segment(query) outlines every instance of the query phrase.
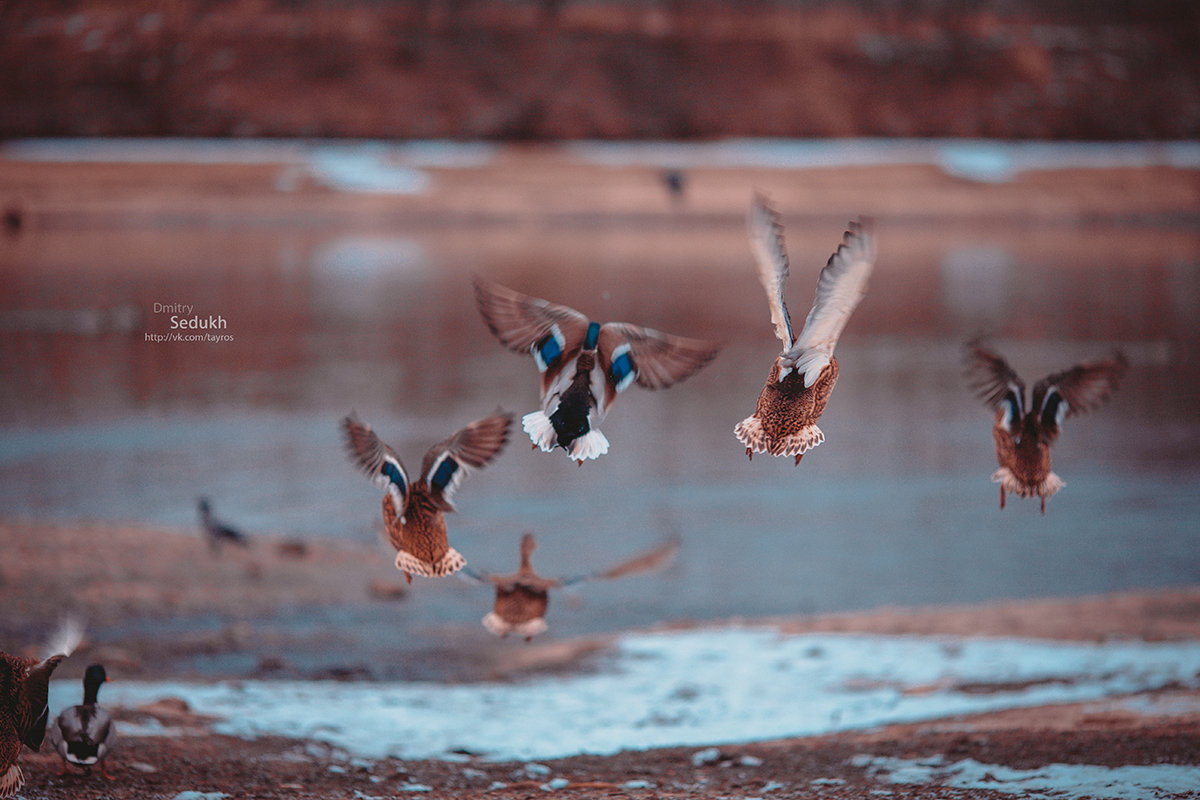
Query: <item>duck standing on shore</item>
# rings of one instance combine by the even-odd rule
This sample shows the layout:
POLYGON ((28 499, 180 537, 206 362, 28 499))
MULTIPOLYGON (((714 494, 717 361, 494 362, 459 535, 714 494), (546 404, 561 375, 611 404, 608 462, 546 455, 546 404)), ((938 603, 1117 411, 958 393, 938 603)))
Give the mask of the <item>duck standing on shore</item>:
POLYGON ((99 765, 101 776, 110 780, 114 777, 108 773, 105 761, 116 741, 116 727, 109 713, 97 704, 97 697, 100 686, 108 680, 104 666, 95 663, 86 669, 83 680, 83 704, 69 707, 63 710, 49 729, 50 742, 63 760, 62 773, 66 774, 69 764, 89 769, 93 766, 99 765))
POLYGON ((47 649, 50 655, 43 660, 24 658, 0 652, 0 799, 14 796, 24 783, 24 777, 17 761, 22 745, 38 751, 45 735, 49 711, 47 703, 49 679, 54 670, 78 645, 83 635, 82 625, 75 619, 67 619, 61 626, 47 649))

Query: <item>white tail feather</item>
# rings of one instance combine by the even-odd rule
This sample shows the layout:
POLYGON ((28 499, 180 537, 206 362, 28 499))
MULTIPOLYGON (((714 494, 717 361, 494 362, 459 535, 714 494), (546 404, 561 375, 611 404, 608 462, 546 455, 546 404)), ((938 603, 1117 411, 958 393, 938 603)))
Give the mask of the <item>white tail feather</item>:
POLYGON ((539 447, 543 452, 551 452, 557 443, 556 434, 551 421, 544 411, 538 410, 525 415, 522 419, 523 428, 530 437, 535 446, 539 447))
POLYGON ((607 453, 609 448, 609 442, 602 432, 597 429, 592 429, 585 435, 574 440, 569 450, 569 455, 572 459, 580 461, 597 458, 607 453))
POLYGON ((510 634, 516 634, 525 638, 531 638, 546 631, 548 627, 543 618, 538 618, 515 624, 507 621, 502 618, 493 611, 488 613, 481 622, 487 630, 497 636, 504 637, 510 634))

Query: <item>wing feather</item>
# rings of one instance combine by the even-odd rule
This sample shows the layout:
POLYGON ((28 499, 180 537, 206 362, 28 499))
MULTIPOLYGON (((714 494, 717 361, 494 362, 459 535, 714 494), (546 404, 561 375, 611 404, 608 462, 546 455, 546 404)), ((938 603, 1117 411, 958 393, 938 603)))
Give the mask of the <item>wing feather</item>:
POLYGON ((600 327, 598 343, 600 362, 609 384, 617 391, 623 390, 631 380, 648 389, 665 388, 694 374, 715 356, 719 348, 711 342, 672 335, 628 323, 606 323, 600 327))
POLYGON ((764 196, 756 194, 748 217, 748 226, 752 251, 754 255, 759 278, 766 293, 771 313, 771 320, 785 351, 792 346, 794 339, 790 317, 786 306, 783 291, 789 272, 789 264, 786 252, 781 217, 769 204, 764 196))
POLYGON ((1005 411, 1005 426, 1015 432, 1025 414, 1024 406, 1025 386, 1021 378, 1002 357, 983 346, 978 339, 967 344, 966 360, 968 377, 972 390, 992 409, 1005 411))
POLYGON ((571 308, 521 293, 477 276, 473 282, 478 307, 487 326, 504 345, 513 351, 533 355, 542 371, 551 370, 569 361, 572 353, 579 349, 585 339, 589 320, 586 316, 571 308))
POLYGON ((513 417, 510 413, 497 413, 469 424, 445 440, 431 447, 424 456, 421 474, 429 488, 431 497, 444 511, 453 511, 452 498, 465 476, 474 470, 484 467, 501 451, 507 442, 513 417))
POLYGON ((680 547, 680 537, 674 536, 655 547, 642 552, 603 571, 569 578, 560 581, 561 585, 566 586, 587 581, 616 579, 624 576, 661 570, 669 566, 673 561, 680 547))
POLYGON ((1110 358, 1082 363, 1068 369, 1050 375, 1035 383, 1032 399, 1033 407, 1043 419, 1044 426, 1056 425, 1065 417, 1070 417, 1093 410, 1106 402, 1118 388, 1128 369, 1128 361, 1122 353, 1116 352, 1110 358))
POLYGON ((343 419, 341 424, 347 453, 352 462, 370 478, 374 484, 392 495, 397 514, 403 515, 410 492, 410 482, 407 472, 397 454, 375 434, 369 426, 352 413, 343 419))
POLYGON ((819 276, 814 303, 794 344, 784 352, 782 358, 783 366, 805 373, 805 386, 811 386, 831 359, 834 349, 851 314, 865 295, 868 281, 873 269, 876 253, 876 248, 871 221, 865 218, 860 221, 851 222, 843 237, 843 242, 831 256, 819 276))

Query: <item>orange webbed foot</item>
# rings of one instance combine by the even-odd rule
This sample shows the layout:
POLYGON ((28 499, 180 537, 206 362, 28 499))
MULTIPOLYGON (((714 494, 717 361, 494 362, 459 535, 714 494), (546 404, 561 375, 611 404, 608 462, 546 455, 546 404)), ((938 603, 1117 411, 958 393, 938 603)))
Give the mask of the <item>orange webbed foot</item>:
POLYGON ((798 466, 800 463, 805 453, 800 453, 795 456, 794 466, 798 466))
POLYGON ((746 453, 748 457, 748 460, 752 461, 753 457, 753 452, 751 448, 747 446, 746 451, 746 453))
POLYGON ((412 583, 412 574, 406 571, 404 573, 406 580, 407 583, 410 584, 412 583))
POLYGON ((103 778, 111 781, 116 779, 116 777, 109 773, 107 769, 106 764, 102 761, 100 764, 100 773, 103 778))
POLYGON ((1045 513, 1045 498, 1043 495, 1041 498, 1040 496, 1041 504, 1040 502, 1041 510, 1041 514, 1044 515, 1045 513))
POLYGON ((1006 496, 1004 485, 1000 485, 1000 509, 1002 510, 1005 508, 1006 496))

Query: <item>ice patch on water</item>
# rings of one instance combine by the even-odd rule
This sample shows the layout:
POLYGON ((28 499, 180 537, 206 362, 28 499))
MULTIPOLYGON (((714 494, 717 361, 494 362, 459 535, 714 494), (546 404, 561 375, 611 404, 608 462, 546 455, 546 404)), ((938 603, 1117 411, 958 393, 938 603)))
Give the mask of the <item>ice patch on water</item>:
MULTIPOLYGON (((817 734, 1017 707, 1092 700, 1157 688, 1174 683, 1190 687, 1200 682, 1200 642, 1091 644, 1023 640, 843 635, 784 636, 771 629, 723 629, 625 635, 598 672, 568 677, 540 678, 517 684, 353 683, 284 681, 237 681, 209 685, 175 682, 147 684, 120 682, 105 692, 109 703, 132 707, 168 696, 181 697, 200 713, 222 717, 216 731, 242 737, 278 735, 322 741, 362 757, 446 758, 458 750, 501 760, 524 760, 671 746, 698 746, 817 734), (1001 686, 993 692, 969 691, 972 685, 1001 686)), ((51 711, 75 702, 75 681, 53 681, 51 711)))
POLYGON ((1073 798, 1102 798, 1116 800, 1137 800, 1178 796, 1194 797, 1200 782, 1200 766, 1164 764, 1109 767, 1084 764, 1050 764, 1031 770, 1014 769, 1003 765, 986 764, 970 759, 947 763, 941 757, 918 760, 862 755, 852 760, 853 766, 864 767, 879 780, 894 784, 913 785, 934 784, 963 789, 980 789, 1042 800, 1069 800, 1073 798))

